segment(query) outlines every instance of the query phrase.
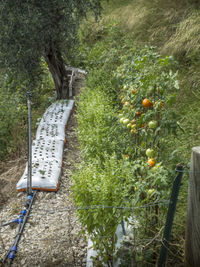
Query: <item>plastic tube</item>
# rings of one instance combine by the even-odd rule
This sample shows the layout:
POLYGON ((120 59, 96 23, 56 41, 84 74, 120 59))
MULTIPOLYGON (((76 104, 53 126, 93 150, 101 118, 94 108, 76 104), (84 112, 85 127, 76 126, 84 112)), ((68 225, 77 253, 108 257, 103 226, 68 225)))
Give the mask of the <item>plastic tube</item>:
POLYGON ((20 214, 19 223, 18 233, 14 241, 12 246, 8 252, 5 256, 3 261, 4 263, 9 259, 11 265, 12 263, 12 262, 16 256, 18 248, 18 244, 19 242, 24 229, 24 227, 26 223, 31 210, 32 205, 37 191, 34 191, 32 194, 27 196, 27 200, 25 204, 26 209, 22 210, 20 214))

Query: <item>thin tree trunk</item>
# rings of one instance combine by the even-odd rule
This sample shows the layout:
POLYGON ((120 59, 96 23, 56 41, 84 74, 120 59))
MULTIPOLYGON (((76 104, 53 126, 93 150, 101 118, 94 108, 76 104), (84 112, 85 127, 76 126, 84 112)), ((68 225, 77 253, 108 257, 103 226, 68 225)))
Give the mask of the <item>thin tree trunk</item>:
POLYGON ((66 69, 65 66, 64 61, 59 51, 55 51, 51 46, 46 53, 45 59, 48 65, 50 71, 52 75, 55 84, 56 96, 57 94, 57 99, 65 99, 69 98, 69 74, 66 69))

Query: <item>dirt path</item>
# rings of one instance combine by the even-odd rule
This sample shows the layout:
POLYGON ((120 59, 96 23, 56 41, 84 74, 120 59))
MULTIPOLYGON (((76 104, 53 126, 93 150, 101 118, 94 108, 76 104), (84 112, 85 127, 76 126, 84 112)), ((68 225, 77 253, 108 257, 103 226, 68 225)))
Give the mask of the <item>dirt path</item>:
MULTIPOLYGON (((77 140, 75 134, 75 129, 77 125, 75 117, 76 109, 75 109, 66 128, 66 139, 67 141, 64 149, 63 168, 63 173, 60 182, 60 190, 56 193, 52 193, 38 192, 30 217, 24 231, 24 233, 19 244, 17 256, 12 266, 35 266, 40 267, 61 266, 78 267, 85 266, 87 249, 87 243, 83 236, 79 234, 81 227, 79 224, 75 213, 73 200, 70 196, 70 190, 71 182, 70 178, 71 174, 74 170, 75 163, 80 162, 80 152, 78 148, 77 140)), ((26 197, 26 193, 21 193, 16 196, 15 192, 12 198, 3 207, 0 213, 0 221, 8 221, 12 218, 16 218, 23 207, 26 197)), ((2 258, 11 245, 15 237, 17 228, 15 227, 7 226, 0 230, 0 258, 2 258)), ((83 86, 83 77, 80 76, 78 80, 75 83, 75 94, 78 94, 79 89, 83 86)), ((12 177, 12 183, 17 181, 20 178, 21 170, 12 177)), ((9 172, 4 174, 5 178, 7 179, 9 172)))

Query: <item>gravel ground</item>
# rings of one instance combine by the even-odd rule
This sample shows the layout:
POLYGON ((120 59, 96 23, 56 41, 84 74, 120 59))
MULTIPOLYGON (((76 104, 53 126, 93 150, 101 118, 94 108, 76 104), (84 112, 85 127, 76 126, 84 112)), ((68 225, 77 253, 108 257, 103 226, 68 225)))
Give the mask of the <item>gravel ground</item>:
MULTIPOLYGON (((29 218, 20 241, 17 254, 12 266, 35 266, 39 267, 62 266, 77 267, 86 265, 87 247, 87 242, 80 233, 82 229, 78 222, 74 208, 73 200, 70 196, 70 189, 71 183, 70 176, 74 170, 74 164, 80 161, 80 152, 78 148, 77 140, 75 134, 76 123, 74 110, 66 129, 66 139, 67 141, 64 149, 63 168, 63 172, 60 181, 60 190, 56 193, 38 192, 29 218)), ((20 193, 15 197, 11 198, 2 208, 0 212, 0 220, 5 222, 17 217, 19 213, 23 208, 26 198, 26 193, 20 193)), ((3 228, 0 228, 0 259, 2 259, 12 244, 17 233, 18 225, 13 226, 7 226, 3 228)), ((83 78, 80 77, 75 83, 75 94, 78 94, 79 88, 83 86, 83 78)), ((0 263, 0 267, 4 265, 0 263)))

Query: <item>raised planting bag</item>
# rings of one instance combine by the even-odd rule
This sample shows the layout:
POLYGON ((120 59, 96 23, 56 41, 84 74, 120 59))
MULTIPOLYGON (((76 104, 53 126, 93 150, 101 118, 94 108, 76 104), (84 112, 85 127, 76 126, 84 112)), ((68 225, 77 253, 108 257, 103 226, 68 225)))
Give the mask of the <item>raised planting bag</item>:
POLYGON ((55 138, 41 138, 33 141, 32 146, 32 161, 34 161, 38 159, 42 161, 52 161, 58 163, 62 162, 63 154, 63 140, 59 140, 55 138))
MULTIPOLYGON (((61 174, 61 165, 53 161, 48 161, 39 159, 32 162, 32 188, 36 190, 49 191, 57 191, 59 186, 59 178, 61 174)), ((17 189, 18 191, 22 191, 26 190, 27 187, 28 169, 27 163, 25 171, 23 175, 17 184, 17 189)))
POLYGON ((60 140, 64 141, 65 139, 65 125, 63 124, 57 124, 44 122, 39 124, 36 134, 36 139, 40 139, 39 140, 48 138, 49 139, 56 140, 60 140))
MULTIPOLYGON (((59 187, 59 178, 61 174, 64 142, 65 140, 65 127, 69 119, 69 117, 73 108, 74 102, 73 100, 60 100, 52 104, 45 112, 41 120, 36 133, 36 138, 32 144, 32 188, 35 189, 45 191, 57 191, 59 187)), ((27 189, 28 167, 28 162, 26 168, 23 175, 17 184, 17 191, 24 191, 27 189)))

